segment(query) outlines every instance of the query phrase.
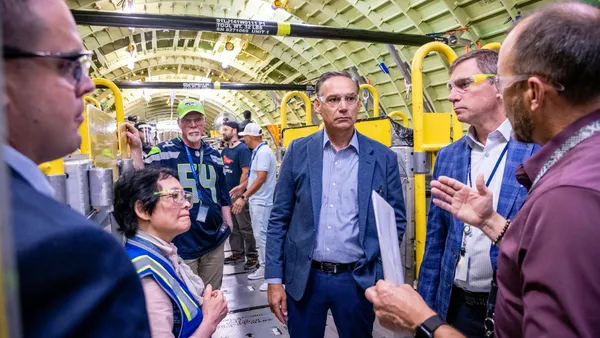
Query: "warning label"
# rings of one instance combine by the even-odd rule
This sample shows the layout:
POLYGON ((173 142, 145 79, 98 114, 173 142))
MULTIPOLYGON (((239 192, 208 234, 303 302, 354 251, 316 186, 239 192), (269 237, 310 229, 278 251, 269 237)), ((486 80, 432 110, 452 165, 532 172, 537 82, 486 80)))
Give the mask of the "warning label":
POLYGON ((191 82, 193 83, 183 83, 183 88, 186 89, 211 89, 213 88, 213 84, 211 83, 197 83, 191 82))
POLYGON ((232 19, 216 19, 216 28, 217 32, 243 34, 268 35, 276 34, 276 27, 271 23, 263 21, 255 21, 232 19), (274 27, 275 32, 272 31, 274 27))

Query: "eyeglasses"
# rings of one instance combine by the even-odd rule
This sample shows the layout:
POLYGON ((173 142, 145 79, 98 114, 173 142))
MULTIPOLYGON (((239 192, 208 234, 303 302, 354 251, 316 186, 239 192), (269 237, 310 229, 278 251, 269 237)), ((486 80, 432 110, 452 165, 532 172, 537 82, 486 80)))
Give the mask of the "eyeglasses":
POLYGON ((184 190, 178 189, 171 189, 171 190, 155 192, 154 195, 167 196, 171 197, 176 204, 184 206, 186 202, 188 202, 193 205, 193 197, 191 193, 184 190))
POLYGON ((318 97, 320 101, 327 105, 328 107, 332 108, 336 108, 340 105, 343 100, 345 100, 348 106, 354 106, 359 102, 359 98, 358 95, 354 94, 350 94, 348 95, 343 96, 337 95, 331 95, 326 97, 320 96, 318 97))
MULTIPOLYGON (((514 75, 512 76, 496 76, 495 81, 498 88, 501 93, 507 88, 508 88, 515 84, 515 83, 525 81, 532 77, 539 77, 545 80, 544 76, 536 75, 514 75)), ((561 84, 556 82, 551 81, 547 82, 558 91, 564 91, 565 87, 561 84)))
POLYGON ((198 117, 196 118, 186 118, 180 119, 182 125, 186 126, 190 126, 193 124, 198 124, 203 121, 204 121, 204 117, 198 117))
POLYGON ((92 63, 91 57, 94 53, 88 51, 67 53, 53 52, 30 52, 7 46, 3 46, 3 57, 6 59, 35 58, 49 58, 60 59, 68 62, 68 66, 64 67, 65 74, 70 74, 76 82, 76 86, 79 86, 83 77, 89 75, 89 70, 92 63))
POLYGON ((463 78, 459 78, 453 81, 448 82, 447 87, 451 92, 454 88, 459 94, 464 94, 472 84, 480 84, 486 80, 492 77, 496 77, 496 74, 475 74, 468 77, 463 78))

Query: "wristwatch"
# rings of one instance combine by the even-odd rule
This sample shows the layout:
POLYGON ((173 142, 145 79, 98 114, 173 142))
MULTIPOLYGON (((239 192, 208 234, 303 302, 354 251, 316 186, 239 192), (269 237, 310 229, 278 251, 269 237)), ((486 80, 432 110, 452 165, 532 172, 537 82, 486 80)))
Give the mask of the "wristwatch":
POLYGON ((433 338, 435 330, 436 330, 441 326, 447 323, 438 315, 434 315, 426 320, 418 326, 416 331, 415 338, 433 338))
POLYGON ((242 194, 240 197, 240 199, 244 200, 245 202, 247 200, 246 196, 242 194))

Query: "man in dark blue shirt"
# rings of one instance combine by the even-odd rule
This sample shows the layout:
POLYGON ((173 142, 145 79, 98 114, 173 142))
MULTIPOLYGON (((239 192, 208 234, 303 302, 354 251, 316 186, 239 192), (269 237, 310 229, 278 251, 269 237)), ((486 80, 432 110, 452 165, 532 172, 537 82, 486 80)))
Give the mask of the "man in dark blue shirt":
POLYGON ((224 242, 230 233, 232 225, 230 209, 230 199, 223 171, 223 161, 219 153, 201 140, 206 122, 204 115, 203 105, 195 100, 188 99, 180 102, 178 106, 178 124, 182 132, 181 136, 161 143, 151 149, 142 163, 141 158, 141 148, 137 139, 131 143, 132 135, 128 134, 132 147, 131 152, 137 167, 145 165, 153 165, 170 168, 178 173, 178 179, 184 188, 194 194, 194 204, 190 212, 192 222, 190 230, 176 237, 173 241, 178 249, 178 253, 192 269, 197 274, 201 277, 205 284, 210 284, 215 289, 220 289, 222 281, 224 258, 224 242))
MULTIPOLYGON (((251 152, 247 146, 239 140, 238 132, 240 127, 238 123, 233 121, 229 121, 224 123, 222 132, 223 138, 227 145, 222 151, 222 155, 224 163, 224 172, 232 203, 244 193, 247 187, 249 167, 251 156, 251 152)), ((239 214, 232 216, 233 226, 230 241, 232 256, 225 258, 225 264, 230 264, 243 261, 245 254, 246 258, 245 270, 251 270, 257 268, 258 264, 258 254, 252 227, 248 205, 245 205, 239 214)))

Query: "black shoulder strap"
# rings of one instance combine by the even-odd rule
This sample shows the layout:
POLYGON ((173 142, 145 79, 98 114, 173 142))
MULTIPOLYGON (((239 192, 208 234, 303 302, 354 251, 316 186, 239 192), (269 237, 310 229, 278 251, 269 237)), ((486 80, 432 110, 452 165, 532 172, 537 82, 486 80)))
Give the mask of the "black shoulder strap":
POLYGON ((491 286, 486 307, 486 318, 484 322, 484 326, 486 331, 486 337, 489 338, 494 337, 494 319, 495 307, 498 289, 497 278, 496 273, 497 275, 497 269, 494 269, 492 279, 491 286))

